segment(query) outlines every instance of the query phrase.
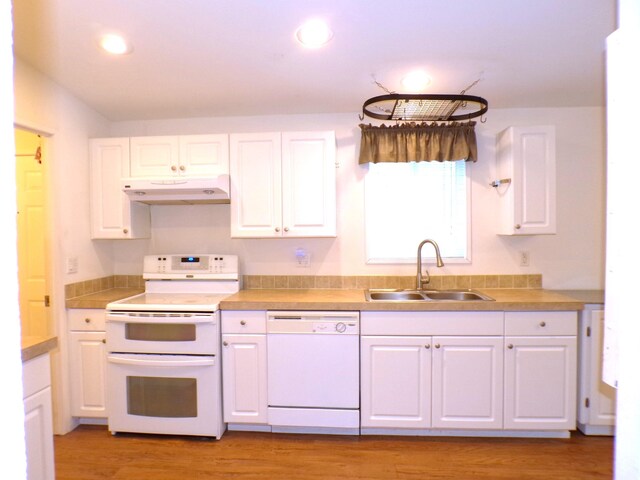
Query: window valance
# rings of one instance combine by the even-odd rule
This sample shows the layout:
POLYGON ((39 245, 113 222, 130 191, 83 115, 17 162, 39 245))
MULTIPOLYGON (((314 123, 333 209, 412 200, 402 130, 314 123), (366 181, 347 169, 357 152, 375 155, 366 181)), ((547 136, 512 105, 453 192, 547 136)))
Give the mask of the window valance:
POLYGON ((376 126, 361 124, 361 139, 359 163, 400 162, 423 161, 477 161, 477 148, 475 130, 475 122, 459 123, 454 122, 446 124, 408 123, 389 126, 376 126))

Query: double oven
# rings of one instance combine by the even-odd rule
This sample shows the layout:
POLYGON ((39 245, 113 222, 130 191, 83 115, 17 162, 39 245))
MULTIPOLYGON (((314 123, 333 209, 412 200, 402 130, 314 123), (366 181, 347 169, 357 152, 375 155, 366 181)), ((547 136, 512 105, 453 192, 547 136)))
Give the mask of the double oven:
POLYGON ((206 254, 202 255, 151 255, 144 258, 145 293, 110 303, 107 307, 106 323, 107 335, 107 371, 108 427, 113 434, 120 432, 205 436, 219 439, 223 435, 220 351, 220 314, 218 307, 220 300, 239 290, 238 257, 231 255, 206 254))

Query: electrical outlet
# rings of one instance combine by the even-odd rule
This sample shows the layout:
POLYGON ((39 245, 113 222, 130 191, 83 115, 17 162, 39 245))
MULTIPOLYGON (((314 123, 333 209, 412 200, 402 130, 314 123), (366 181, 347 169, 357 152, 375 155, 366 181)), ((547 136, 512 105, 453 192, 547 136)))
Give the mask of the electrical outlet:
POLYGON ((303 267, 305 268, 310 266, 310 254, 305 250, 301 248, 297 248, 295 253, 296 255, 296 266, 299 267, 303 267))
POLYGON ((529 266, 530 262, 530 255, 529 251, 520 251, 519 254, 520 262, 520 266, 529 266))

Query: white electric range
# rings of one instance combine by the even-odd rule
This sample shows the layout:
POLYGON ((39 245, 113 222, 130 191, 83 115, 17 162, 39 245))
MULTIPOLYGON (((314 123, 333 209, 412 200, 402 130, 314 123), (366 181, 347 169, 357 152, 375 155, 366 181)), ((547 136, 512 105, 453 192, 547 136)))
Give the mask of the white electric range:
POLYGON ((145 293, 107 304, 106 320, 108 360, 107 373, 108 423, 111 433, 126 432, 209 436, 219 439, 224 431, 222 415, 220 352, 220 323, 219 302, 240 289, 237 256, 216 254, 194 255, 179 254, 175 255, 149 255, 144 258, 145 293))

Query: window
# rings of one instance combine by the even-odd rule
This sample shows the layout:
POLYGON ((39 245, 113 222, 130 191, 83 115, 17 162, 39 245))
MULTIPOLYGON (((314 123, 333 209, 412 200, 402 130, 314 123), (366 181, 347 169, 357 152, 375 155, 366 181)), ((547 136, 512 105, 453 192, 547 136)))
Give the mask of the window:
MULTIPOLYGON (((417 246, 423 239, 430 238, 438 243, 443 258, 455 261, 469 261, 469 209, 470 187, 467 171, 470 167, 465 161, 450 162, 371 163, 365 181, 365 228, 367 263, 413 263, 416 259, 417 246)), ((431 258, 435 256, 432 249, 425 248, 424 258, 431 258)))

